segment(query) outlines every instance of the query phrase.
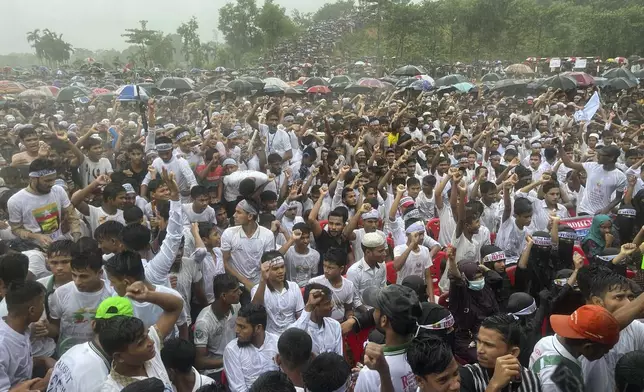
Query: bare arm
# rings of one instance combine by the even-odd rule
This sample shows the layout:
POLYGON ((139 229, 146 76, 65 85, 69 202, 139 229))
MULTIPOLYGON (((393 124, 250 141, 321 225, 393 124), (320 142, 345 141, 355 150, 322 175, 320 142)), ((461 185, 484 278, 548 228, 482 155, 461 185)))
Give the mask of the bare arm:
POLYGON ((320 208, 324 198, 328 192, 328 188, 324 186, 320 188, 320 195, 309 214, 307 221, 312 232, 315 238, 319 237, 322 233, 322 229, 318 220, 318 216, 320 208))

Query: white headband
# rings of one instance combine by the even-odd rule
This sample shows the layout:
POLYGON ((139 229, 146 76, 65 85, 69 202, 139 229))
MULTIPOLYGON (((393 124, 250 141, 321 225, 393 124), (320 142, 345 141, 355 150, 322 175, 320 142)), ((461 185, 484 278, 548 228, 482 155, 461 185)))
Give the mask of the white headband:
POLYGON ((558 237, 562 239, 566 239, 575 240, 579 237, 578 236, 576 232, 565 231, 561 231, 558 233, 558 237))
POLYGON ((406 234, 409 234, 417 232, 423 232, 425 231, 425 227, 424 226, 420 221, 416 221, 405 230, 406 234))
POLYGON ((182 132, 176 136, 175 141, 178 141, 187 136, 190 136, 190 132, 186 131, 185 131, 183 132, 182 132))
POLYGON ((455 322, 453 315, 450 313, 449 315, 437 322, 431 324, 425 325, 419 325, 419 329, 420 328, 431 330, 441 330, 448 329, 454 326, 455 322))
POLYGON ((284 265, 284 258, 280 256, 278 256, 274 258, 266 261, 271 267, 284 265))
POLYGON ((533 300, 532 304, 525 308, 517 312, 513 313, 510 313, 514 316, 527 316, 533 314, 537 309, 536 303, 534 299, 533 300))
POLYGON ((45 169, 41 170, 32 172, 29 172, 29 177, 32 178, 37 178, 42 177, 53 174, 55 174, 58 172, 54 169, 45 169))
POLYGON ((241 200, 237 205, 237 207, 241 208, 241 209, 250 214, 258 215, 258 211, 247 201, 245 200, 241 200))
POLYGON ((634 209, 624 208, 618 210, 618 215, 623 215, 635 217, 637 214, 636 210, 634 209))
POLYGON ((506 256, 504 251, 500 250, 500 251, 493 252, 487 255, 482 259, 483 263, 500 261, 501 260, 505 260, 506 256))
POLYGON ((546 237, 537 236, 533 237, 534 244, 540 246, 545 246, 549 247, 552 246, 552 242, 551 238, 547 237, 546 237))
POLYGON ((379 219, 379 213, 377 209, 371 209, 371 210, 365 213, 361 214, 361 218, 364 220, 369 219, 379 219))
POLYGON ((156 150, 161 152, 162 151, 167 151, 172 150, 173 147, 171 143, 159 143, 161 144, 156 144, 156 150))

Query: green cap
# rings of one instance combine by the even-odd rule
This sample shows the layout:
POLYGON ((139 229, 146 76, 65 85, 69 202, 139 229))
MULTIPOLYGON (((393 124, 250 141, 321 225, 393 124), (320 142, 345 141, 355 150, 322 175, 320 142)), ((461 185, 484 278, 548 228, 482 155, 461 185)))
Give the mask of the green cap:
POLYGON ((105 299, 101 302, 96 310, 95 319, 109 319, 115 316, 122 316, 133 317, 133 308, 131 303, 129 299, 124 297, 117 296, 113 296, 105 299))

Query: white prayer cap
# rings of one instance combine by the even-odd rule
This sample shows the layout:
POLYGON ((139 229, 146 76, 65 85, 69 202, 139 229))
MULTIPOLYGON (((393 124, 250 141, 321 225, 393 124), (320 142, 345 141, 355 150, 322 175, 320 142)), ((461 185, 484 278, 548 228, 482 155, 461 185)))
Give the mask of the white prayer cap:
POLYGON ((386 241, 386 239, 384 236, 377 232, 371 232, 373 233, 369 233, 365 234, 362 240, 362 245, 363 245, 368 248, 373 248, 385 245, 386 241))

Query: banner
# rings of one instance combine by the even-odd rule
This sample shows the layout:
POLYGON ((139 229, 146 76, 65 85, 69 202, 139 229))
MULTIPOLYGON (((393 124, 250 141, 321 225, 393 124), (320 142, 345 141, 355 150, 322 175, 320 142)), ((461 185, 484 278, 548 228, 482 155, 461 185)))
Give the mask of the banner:
POLYGON ((568 218, 559 220, 560 225, 565 225, 574 229, 578 237, 578 241, 581 241, 588 233, 591 226, 593 217, 591 216, 582 216, 580 217, 568 218))
POLYGON ((552 58, 550 61, 549 67, 552 68, 560 68, 561 64, 561 59, 559 58, 552 58))
POLYGON ((575 64, 574 68, 578 68, 585 69, 587 65, 587 59, 577 59, 575 63, 575 64))
POLYGON ((592 96, 586 104, 583 109, 576 111, 573 116, 576 122, 585 121, 586 123, 590 122, 599 108, 601 104, 598 92, 596 90, 592 96))

